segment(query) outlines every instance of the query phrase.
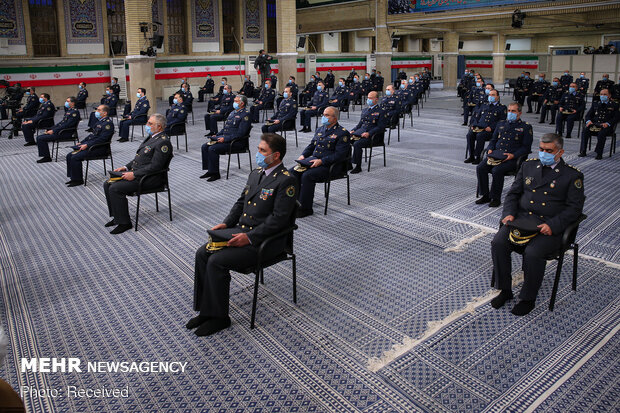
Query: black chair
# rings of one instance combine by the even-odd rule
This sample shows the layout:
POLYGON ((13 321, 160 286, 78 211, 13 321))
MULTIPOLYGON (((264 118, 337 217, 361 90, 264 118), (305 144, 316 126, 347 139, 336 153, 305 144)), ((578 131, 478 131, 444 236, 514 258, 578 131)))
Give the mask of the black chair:
POLYGON ((350 116, 349 111, 350 100, 348 99, 343 99, 342 103, 341 103, 339 111, 342 113, 346 113, 349 120, 350 116))
POLYGON ((294 131, 296 142, 296 147, 298 147, 298 138, 296 126, 296 116, 295 118, 287 120, 282 123, 281 130, 283 133, 284 138, 286 141, 287 137, 286 132, 289 131, 294 131))
POLYGON ((89 166, 89 161, 93 160, 103 160, 104 176, 108 175, 107 174, 106 163, 106 159, 110 158, 111 166, 112 171, 114 168, 112 153, 111 148, 111 142, 101 142, 103 143, 96 144, 87 148, 86 163, 86 167, 84 181, 84 186, 86 186, 87 182, 89 166), (101 148, 105 146, 106 150, 105 153, 98 155, 89 155, 97 148, 101 148))
POLYGON ((57 162, 58 153, 59 149, 60 142, 71 142, 75 145, 79 140, 77 128, 68 128, 60 130, 58 135, 61 136, 67 132, 71 132, 71 136, 62 137, 52 142, 51 150, 51 157, 54 157, 54 147, 56 153, 55 158, 55 162, 57 162))
POLYGON ((272 111, 275 116, 276 109, 275 111, 275 106, 274 101, 269 101, 271 102, 267 102, 261 110, 262 112, 262 122, 264 123, 267 118, 267 113, 269 110, 273 110, 272 111))
MULTIPOLYGON (((517 161, 515 169, 506 173, 505 176, 516 176, 521 166, 525 161, 531 152, 527 152, 529 153, 522 155, 517 158, 517 161)), ((480 188, 478 182, 476 192, 476 197, 478 197, 480 188)), ((481 162, 486 162, 486 156, 484 156, 481 162)), ((466 148, 466 156, 467 158, 467 153, 468 151, 466 148)), ((487 152, 489 151, 485 149, 486 153, 487 152)))
POLYGON ((347 186, 347 205, 350 205, 350 181, 348 171, 348 166, 351 161, 351 151, 350 148, 346 158, 344 161, 332 164, 329 169, 329 173, 328 178, 324 182, 325 205, 324 210, 324 215, 327 215, 328 204, 331 186, 331 182, 340 179, 346 178, 347 186), (342 168, 340 172, 336 173, 333 171, 339 166, 342 168))
POLYGON ((179 149, 179 136, 185 136, 185 142, 186 152, 188 152, 188 141, 186 129, 186 123, 184 122, 172 123, 174 124, 169 125, 169 130, 168 137, 176 137, 177 149, 179 149))
POLYGON ((317 114, 315 117, 315 131, 318 127, 319 118, 323 115, 323 112, 327 106, 317 107, 317 114))
POLYGON ((75 104, 75 109, 82 110, 83 112, 84 119, 87 119, 87 106, 86 101, 77 101, 76 99, 75 104))
POLYGON ((360 105, 358 106, 362 107, 362 93, 357 93, 350 101, 351 111, 355 111, 355 105, 360 105))
POLYGON ((138 190, 129 196, 137 196, 136 221, 135 227, 135 231, 139 230, 138 229, 139 212, 140 202, 141 195, 144 195, 154 193, 155 195, 156 211, 159 212, 158 199, 158 193, 163 192, 168 192, 169 212, 170 221, 172 221, 171 199, 169 183, 168 179, 168 175, 170 159, 166 168, 159 171, 152 172, 145 175, 140 179, 139 184, 138 190), (163 184, 155 188, 149 189, 143 189, 143 185, 146 178, 160 175, 164 177, 163 184))
POLYGON ((141 128, 142 137, 144 138, 144 130, 143 126, 147 124, 148 118, 148 114, 141 114, 143 115, 139 115, 134 118, 132 118, 131 133, 131 141, 133 141, 134 131, 134 126, 140 126, 141 128))
MULTIPOLYGON (((616 146, 617 134, 616 130, 617 126, 617 122, 613 127, 613 131, 611 135, 609 136, 610 140, 610 144, 609 157, 611 157, 616 151, 616 146)), ((592 139, 593 135, 592 134, 589 136, 588 143, 588 149, 590 152, 592 144, 592 139)))
POLYGON ((393 129, 397 129, 397 139, 399 143, 400 141, 400 117, 402 113, 395 113, 390 119, 387 126, 388 128, 388 145, 390 144, 391 136, 391 130, 393 129))
POLYGON ((248 152, 250 166, 250 170, 252 170, 252 165, 251 152, 249 146, 249 142, 251 127, 249 133, 242 137, 236 138, 231 141, 229 149, 227 153, 228 155, 226 178, 227 179, 229 178, 229 174, 231 155, 233 154, 237 154, 238 164, 238 169, 240 169, 240 154, 248 152), (234 147, 237 142, 242 144, 240 147, 238 144, 237 148, 234 147))
POLYGON ((192 121, 192 125, 195 125, 194 121, 193 106, 193 102, 191 103, 184 103, 186 110, 190 115, 191 113, 192 121))
MULTIPOLYGON (((399 118, 403 118, 402 126, 403 130, 405 127, 406 115, 409 115, 411 127, 413 127, 413 113, 412 115, 413 106, 411 103, 407 103, 403 109, 399 114, 399 118)), ((418 108, 418 113, 419 111, 419 102, 417 106, 418 108)))
POLYGON ((506 84, 505 82, 503 93, 504 96, 508 90, 509 93, 510 92, 512 92, 513 96, 513 100, 514 100, 514 96, 516 85, 516 83, 517 79, 509 79, 508 78, 507 83, 508 86, 506 88, 506 84))
MULTIPOLYGON (((553 311, 561 274, 564 258, 566 251, 573 250, 572 290, 576 292, 577 282, 577 277, 578 257, 579 247, 575 240, 580 223, 588 217, 584 214, 582 214, 577 221, 568 226, 564 231, 562 235, 562 239, 560 247, 557 252, 547 257, 547 260, 558 260, 557 267, 548 310, 553 311)), ((517 247, 514 251, 522 255, 525 249, 521 247, 517 247)), ((493 270, 491 282, 491 287, 494 287, 495 283, 495 273, 493 270)), ((502 225, 500 222, 500 229, 502 225)))
POLYGON ((46 130, 52 128, 54 125, 54 116, 50 116, 52 117, 43 118, 36 122, 35 127, 35 134, 37 134, 38 136, 38 132, 42 130, 46 130))
POLYGON ((291 260, 292 264, 293 298, 293 302, 297 304, 297 292, 296 281, 297 277, 296 270, 296 256, 294 252, 294 232, 298 227, 295 223, 295 218, 299 203, 297 202, 293 211, 287 228, 265 239, 258 248, 257 261, 256 265, 238 272, 245 274, 255 273, 253 298, 250 329, 254 329, 255 321, 259 282, 264 284, 264 270, 269 267, 281 262, 291 260), (275 240, 279 240, 286 237, 286 246, 282 252, 272 258, 266 258, 265 256, 270 250, 270 246, 275 240))
POLYGON ((370 170, 372 157, 373 147, 383 147, 383 155, 384 167, 386 167, 386 147, 384 137, 385 130, 380 132, 378 132, 370 137, 371 143, 369 154, 367 152, 368 147, 364 149, 365 156, 365 160, 367 160, 368 164, 368 173, 370 170))

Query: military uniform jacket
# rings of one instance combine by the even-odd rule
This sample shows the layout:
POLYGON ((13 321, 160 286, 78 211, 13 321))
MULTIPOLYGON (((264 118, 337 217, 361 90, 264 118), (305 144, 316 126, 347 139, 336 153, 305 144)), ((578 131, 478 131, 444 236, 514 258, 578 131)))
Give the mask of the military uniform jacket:
POLYGON ((141 177, 149 173, 159 171, 165 169, 173 155, 172 151, 173 147, 165 133, 161 132, 156 135, 152 135, 146 138, 137 150, 135 158, 126 165, 127 170, 133 172, 137 178, 141 177))
POLYGON ((27 101, 24 107, 23 108, 24 117, 34 116, 36 114, 40 104, 39 99, 36 95, 32 95, 28 96, 27 101))
POLYGON ((112 118, 106 117, 98 120, 93 129, 93 132, 80 142, 80 144, 87 144, 89 147, 101 143, 110 142, 114 134, 114 124, 112 118))
POLYGON ((119 97, 120 93, 121 90, 120 85, 116 84, 112 84, 114 85, 111 85, 112 90, 114 94, 115 94, 117 98, 119 97))
POLYGON ((219 90, 217 94, 211 98, 213 100, 217 102, 221 102, 220 101, 224 95, 223 93, 224 87, 224 85, 221 85, 219 90))
POLYGON ((309 82, 308 82, 304 89, 303 89, 301 93, 310 94, 314 94, 314 93, 316 90, 316 83, 315 81, 311 81, 309 82))
POLYGON ((580 77, 575 80, 575 82, 577 86, 577 91, 584 95, 588 93, 587 92, 589 88, 589 79, 580 77))
POLYGON ((109 95, 107 95, 100 100, 100 104, 107 105, 111 109, 116 107, 118 103, 118 97, 113 93, 109 95))
POLYGON ((384 96, 380 104, 381 109, 384 113, 387 118, 387 120, 391 119, 393 115, 397 113, 400 109, 401 104, 401 100, 400 96, 396 95, 390 96, 384 96))
POLYGON ((562 86, 560 85, 556 86, 550 85, 552 86, 549 86, 544 96, 544 100, 547 100, 548 102, 553 104, 555 101, 559 101, 561 99, 563 92, 562 86))
POLYGON ((47 101, 41 104, 40 104, 39 108, 35 116, 30 119, 31 120, 35 123, 42 119, 49 118, 53 118, 56 110, 55 107, 51 101, 47 101))
POLYGON ((617 85, 613 85, 611 92, 610 90, 611 96, 611 97, 614 101, 619 102, 620 100, 620 84, 615 84, 617 85))
POLYGON ((332 74, 334 73, 328 73, 325 79, 326 87, 331 88, 333 88, 335 83, 335 76, 332 74))
POLYGON ((524 162, 518 173, 514 182, 504 200, 503 216, 511 215, 515 217, 534 216, 550 227, 553 235, 560 235, 567 226, 575 222, 582 213, 585 197, 583 185, 583 175, 578 169, 566 164, 562 158, 554 168, 542 166, 538 159, 534 158, 524 162))
POLYGON ((570 75, 562 75, 560 78, 560 84, 565 91, 569 89, 570 83, 574 82, 573 81, 573 76, 569 74, 570 75))
POLYGON ((268 88, 263 87, 259 96, 258 101, 261 101, 263 105, 267 104, 271 102, 274 102, 275 98, 275 90, 272 88, 266 89, 268 88))
POLYGON ((532 88, 534 81, 533 79, 523 77, 525 78, 521 78, 520 86, 516 88, 527 93, 531 93, 532 88))
POLYGON ((294 82, 290 82, 292 83, 288 83, 287 88, 288 86, 291 90, 292 97, 295 98, 297 97, 299 92, 298 87, 298 85, 294 82))
POLYGON ((248 237, 253 246, 258 247, 262 241, 288 227, 293 210, 297 201, 297 181, 281 163, 268 176, 264 176, 260 180, 263 168, 257 168, 250 173, 247 183, 238 199, 233 206, 224 222, 228 228, 238 225, 245 230, 248 237))
POLYGON ((612 101, 608 101, 607 103, 603 103, 600 101, 594 101, 591 108, 588 112, 585 117, 586 123, 589 121, 593 122, 596 126, 600 127, 603 123, 607 123, 613 126, 618 120, 619 114, 618 108, 618 104, 612 101))
POLYGON ((302 153, 305 158, 312 156, 322 160, 322 164, 328 167, 335 163, 344 161, 350 152, 350 132, 340 125, 337 121, 332 127, 328 128, 328 125, 323 125, 318 128, 312 140, 302 153))
POLYGON ((246 96, 253 96, 254 90, 254 83, 250 80, 245 80, 242 87, 238 93, 242 94, 246 96))
POLYGON ((498 123, 488 147, 489 150, 502 150, 507 153, 512 153, 516 159, 523 155, 530 153, 533 140, 533 132, 532 127, 529 123, 525 122, 521 119, 517 119, 516 121, 512 122, 506 120, 498 123))
POLYGON ((379 105, 375 105, 374 107, 367 107, 363 109, 359 123, 353 129, 355 135, 360 136, 363 132, 368 132, 371 136, 384 131, 385 127, 385 115, 379 105))
POLYGON ((80 102, 86 102, 86 101, 88 97, 88 92, 85 88, 80 90, 79 91, 76 97, 76 100, 80 102))
POLYGON ((355 70, 351 70, 351 71, 347 77, 347 81, 353 82, 353 80, 356 74, 357 74, 355 70))
POLYGON ((166 118, 166 122, 167 128, 173 124, 180 123, 184 123, 187 117, 187 110, 183 104, 175 104, 168 110, 166 118))
POLYGON ((179 92, 182 97, 183 101, 183 105, 186 107, 191 105, 193 101, 194 98, 192 92, 191 94, 191 91, 182 92, 183 91, 179 92))
POLYGON ((319 109, 328 105, 329 98, 328 93, 324 90, 319 91, 317 90, 314 94, 312 99, 308 106, 310 107, 315 106, 319 109))
POLYGON ((362 84, 361 86, 360 82, 354 82, 351 85, 350 89, 349 87, 349 98, 353 98, 357 96, 358 94, 362 94, 362 84))
POLYGON ((273 58, 269 55, 260 55, 255 59, 254 66, 257 69, 262 73, 268 74, 270 71, 270 60, 273 58))
POLYGON ((544 81, 539 80, 535 82, 534 82, 532 86, 532 90, 531 94, 533 95, 544 96, 546 92, 550 85, 549 81, 543 80, 544 81))
POLYGON ((482 104, 487 99, 486 97, 485 88, 483 87, 479 87, 475 86, 470 89, 470 90, 468 94, 467 101, 468 104, 475 104, 476 106, 482 104))
POLYGON ((410 88, 406 87, 403 89, 399 88, 399 89, 395 91, 395 96, 398 98, 399 102, 399 110, 403 107, 409 103, 413 101, 412 91, 410 88))
POLYGON ((335 88, 333 93, 329 100, 336 100, 340 103, 343 99, 347 99, 348 97, 348 88, 345 86, 340 86, 340 85, 335 88))
POLYGON ((498 122, 506 119, 507 111, 506 106, 500 103, 487 103, 475 109, 470 125, 474 127, 483 128, 490 127, 493 131, 496 127, 498 122))
POLYGON ((291 96, 286 99, 282 99, 275 115, 270 118, 272 120, 279 120, 283 122, 290 119, 294 119, 297 114, 297 104, 291 96))
POLYGON ((138 99, 134 107, 134 109, 130 114, 131 117, 134 118, 140 115, 142 115, 147 114, 149 109, 150 109, 150 104, 146 97, 141 97, 143 98, 138 99))
POLYGON ((81 118, 79 110, 69 108, 65 113, 61 121, 56 124, 51 128, 55 133, 60 131, 64 129, 70 129, 77 128, 81 118))
POLYGON ((362 82, 362 88, 363 94, 368 94, 371 90, 372 92, 372 81, 369 79, 364 79, 362 82))
POLYGON ((233 110, 233 105, 235 97, 235 95, 233 94, 227 94, 229 95, 224 95, 218 108, 220 110, 220 114, 222 114, 226 116, 233 110))
POLYGON ((608 89, 611 94, 611 89, 614 85, 614 81, 610 80, 606 80, 602 79, 604 80, 598 80, 594 91, 596 95, 600 94, 600 91, 604 89, 608 89))
POLYGON ((559 107, 566 111, 567 110, 576 110, 577 112, 581 111, 585 109, 585 101, 583 95, 577 92, 573 93, 564 93, 559 102, 559 107))
POLYGON ((245 108, 237 110, 233 110, 228 116, 221 130, 217 133, 216 137, 223 137, 225 142, 230 142, 234 139, 248 135, 250 131, 251 125, 248 112, 245 108))
POLYGON ((203 87, 206 93, 213 93, 214 89, 214 83, 213 79, 207 79, 204 86, 203 87))
POLYGON ((278 79, 276 75, 275 74, 269 77, 269 78, 271 81, 271 89, 273 89, 275 91, 277 84, 278 79))

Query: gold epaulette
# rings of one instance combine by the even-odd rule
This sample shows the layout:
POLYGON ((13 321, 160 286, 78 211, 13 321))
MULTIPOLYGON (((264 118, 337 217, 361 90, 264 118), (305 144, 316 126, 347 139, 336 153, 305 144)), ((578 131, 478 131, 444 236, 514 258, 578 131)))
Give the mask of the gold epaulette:
POLYGON ((582 173, 582 171, 574 166, 566 163, 565 165, 568 167, 569 167, 579 172, 580 173, 582 173))
POLYGON ((537 158, 530 158, 526 160, 526 162, 529 161, 536 161, 540 159, 537 158))

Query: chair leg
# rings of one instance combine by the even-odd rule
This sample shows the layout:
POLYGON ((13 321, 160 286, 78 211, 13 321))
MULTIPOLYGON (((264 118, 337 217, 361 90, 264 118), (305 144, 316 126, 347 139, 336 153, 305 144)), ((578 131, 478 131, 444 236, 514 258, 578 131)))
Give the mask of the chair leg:
POLYGON ((577 284, 577 278, 578 258, 578 254, 579 248, 578 244, 574 244, 573 253, 573 269, 572 286, 572 290, 576 292, 577 284))
POLYGON ((226 175, 226 179, 230 178, 229 177, 229 173, 230 163, 231 153, 228 154, 227 170, 226 175))
POLYGON ((104 157, 103 161, 104 175, 105 176, 106 174, 106 160, 104 157))
MULTIPOLYGON (((389 128, 388 137, 388 144, 387 142, 388 146, 390 144, 391 136, 391 130, 393 129, 389 128)), ((398 122, 399 124, 401 123, 399 122, 398 122)))
POLYGON ((327 215, 328 203, 329 199, 330 185, 330 181, 329 178, 326 182, 325 180, 324 186, 325 202, 324 215, 327 215))
POLYGON ((400 142, 400 124, 398 121, 397 126, 397 132, 398 142, 400 142))
POLYGON ((349 176, 347 173, 346 177, 347 183, 347 204, 350 205, 350 183, 349 176))
POLYGON ((372 158, 373 147, 372 144, 371 144, 369 152, 368 165, 368 173, 370 170, 372 158))
POLYGON ((292 259, 292 269, 293 289, 293 301, 296 305, 297 303, 297 292, 296 283, 297 279, 296 274, 296 258, 295 254, 291 254, 292 256, 291 261, 292 259))
POLYGON ((171 202, 171 197, 170 188, 168 184, 167 190, 168 194, 169 208, 169 215, 170 221, 172 221, 172 217, 171 202))
POLYGON ((138 229, 139 211, 140 203, 140 194, 138 194, 137 199, 136 217, 135 230, 136 232, 138 229))
MULTIPOLYGON (((58 153, 59 149, 59 141, 56 141, 56 147, 55 162, 57 162, 58 153)), ((52 150, 53 152, 54 144, 54 143, 52 143, 52 150)))
POLYGON ((298 141, 297 128, 293 128, 295 134, 296 142, 296 147, 298 147, 298 141))
POLYGON ((155 194, 156 212, 159 212, 158 199, 158 194, 156 191, 155 194))
POLYGON ((387 146, 383 145, 383 153, 384 167, 386 167, 386 147, 387 146))
POLYGON ((114 167, 112 154, 110 151, 110 153, 111 169, 114 170, 114 167))
MULTIPOLYGON (((185 142, 186 152, 188 152, 188 139, 186 131, 185 133, 185 142)), ((192 123, 194 124, 193 121, 192 119, 192 123)), ((193 113, 192 116, 193 118, 193 113)))
POLYGON ((176 135, 176 141, 177 151, 179 148, 179 137, 180 136, 176 135))
POLYGON ((248 154, 249 158, 250 170, 253 170, 252 165, 251 153, 248 147, 248 154))
POLYGON ((237 153, 238 165, 238 169, 242 169, 240 167, 240 155, 241 154, 237 153))
POLYGON ((255 320, 256 310, 258 292, 259 282, 259 277, 262 276, 263 269, 261 267, 261 269, 257 271, 255 278, 252 309, 251 318, 251 323, 250 328, 253 329, 255 324, 255 320))
POLYGON ((88 185, 87 184, 87 180, 89 167, 89 161, 87 158, 86 163, 86 167, 84 179, 84 186, 88 185))
POLYGON ((562 252, 558 258, 557 267, 552 293, 549 305, 549 311, 553 311, 559 283, 564 257, 564 252, 562 252))

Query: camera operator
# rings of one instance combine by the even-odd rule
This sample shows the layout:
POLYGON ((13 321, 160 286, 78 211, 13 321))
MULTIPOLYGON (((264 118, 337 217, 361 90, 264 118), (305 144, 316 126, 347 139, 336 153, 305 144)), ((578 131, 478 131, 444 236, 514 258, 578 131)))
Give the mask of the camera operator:
POLYGON ((13 86, 9 86, 8 82, 4 81, 0 83, 0 84, 6 87, 6 96, 2 100, 0 104, 0 115, 2 120, 8 119, 7 109, 12 109, 14 110, 18 108, 24 95, 25 90, 21 88, 21 84, 17 83, 13 86))
POLYGON ((39 109, 40 103, 39 98, 36 94, 34 87, 30 87, 26 89, 25 94, 27 98, 26 104, 20 109, 14 112, 13 121, 12 120, 14 135, 17 135, 17 133, 21 128, 22 119, 34 117, 39 109))

